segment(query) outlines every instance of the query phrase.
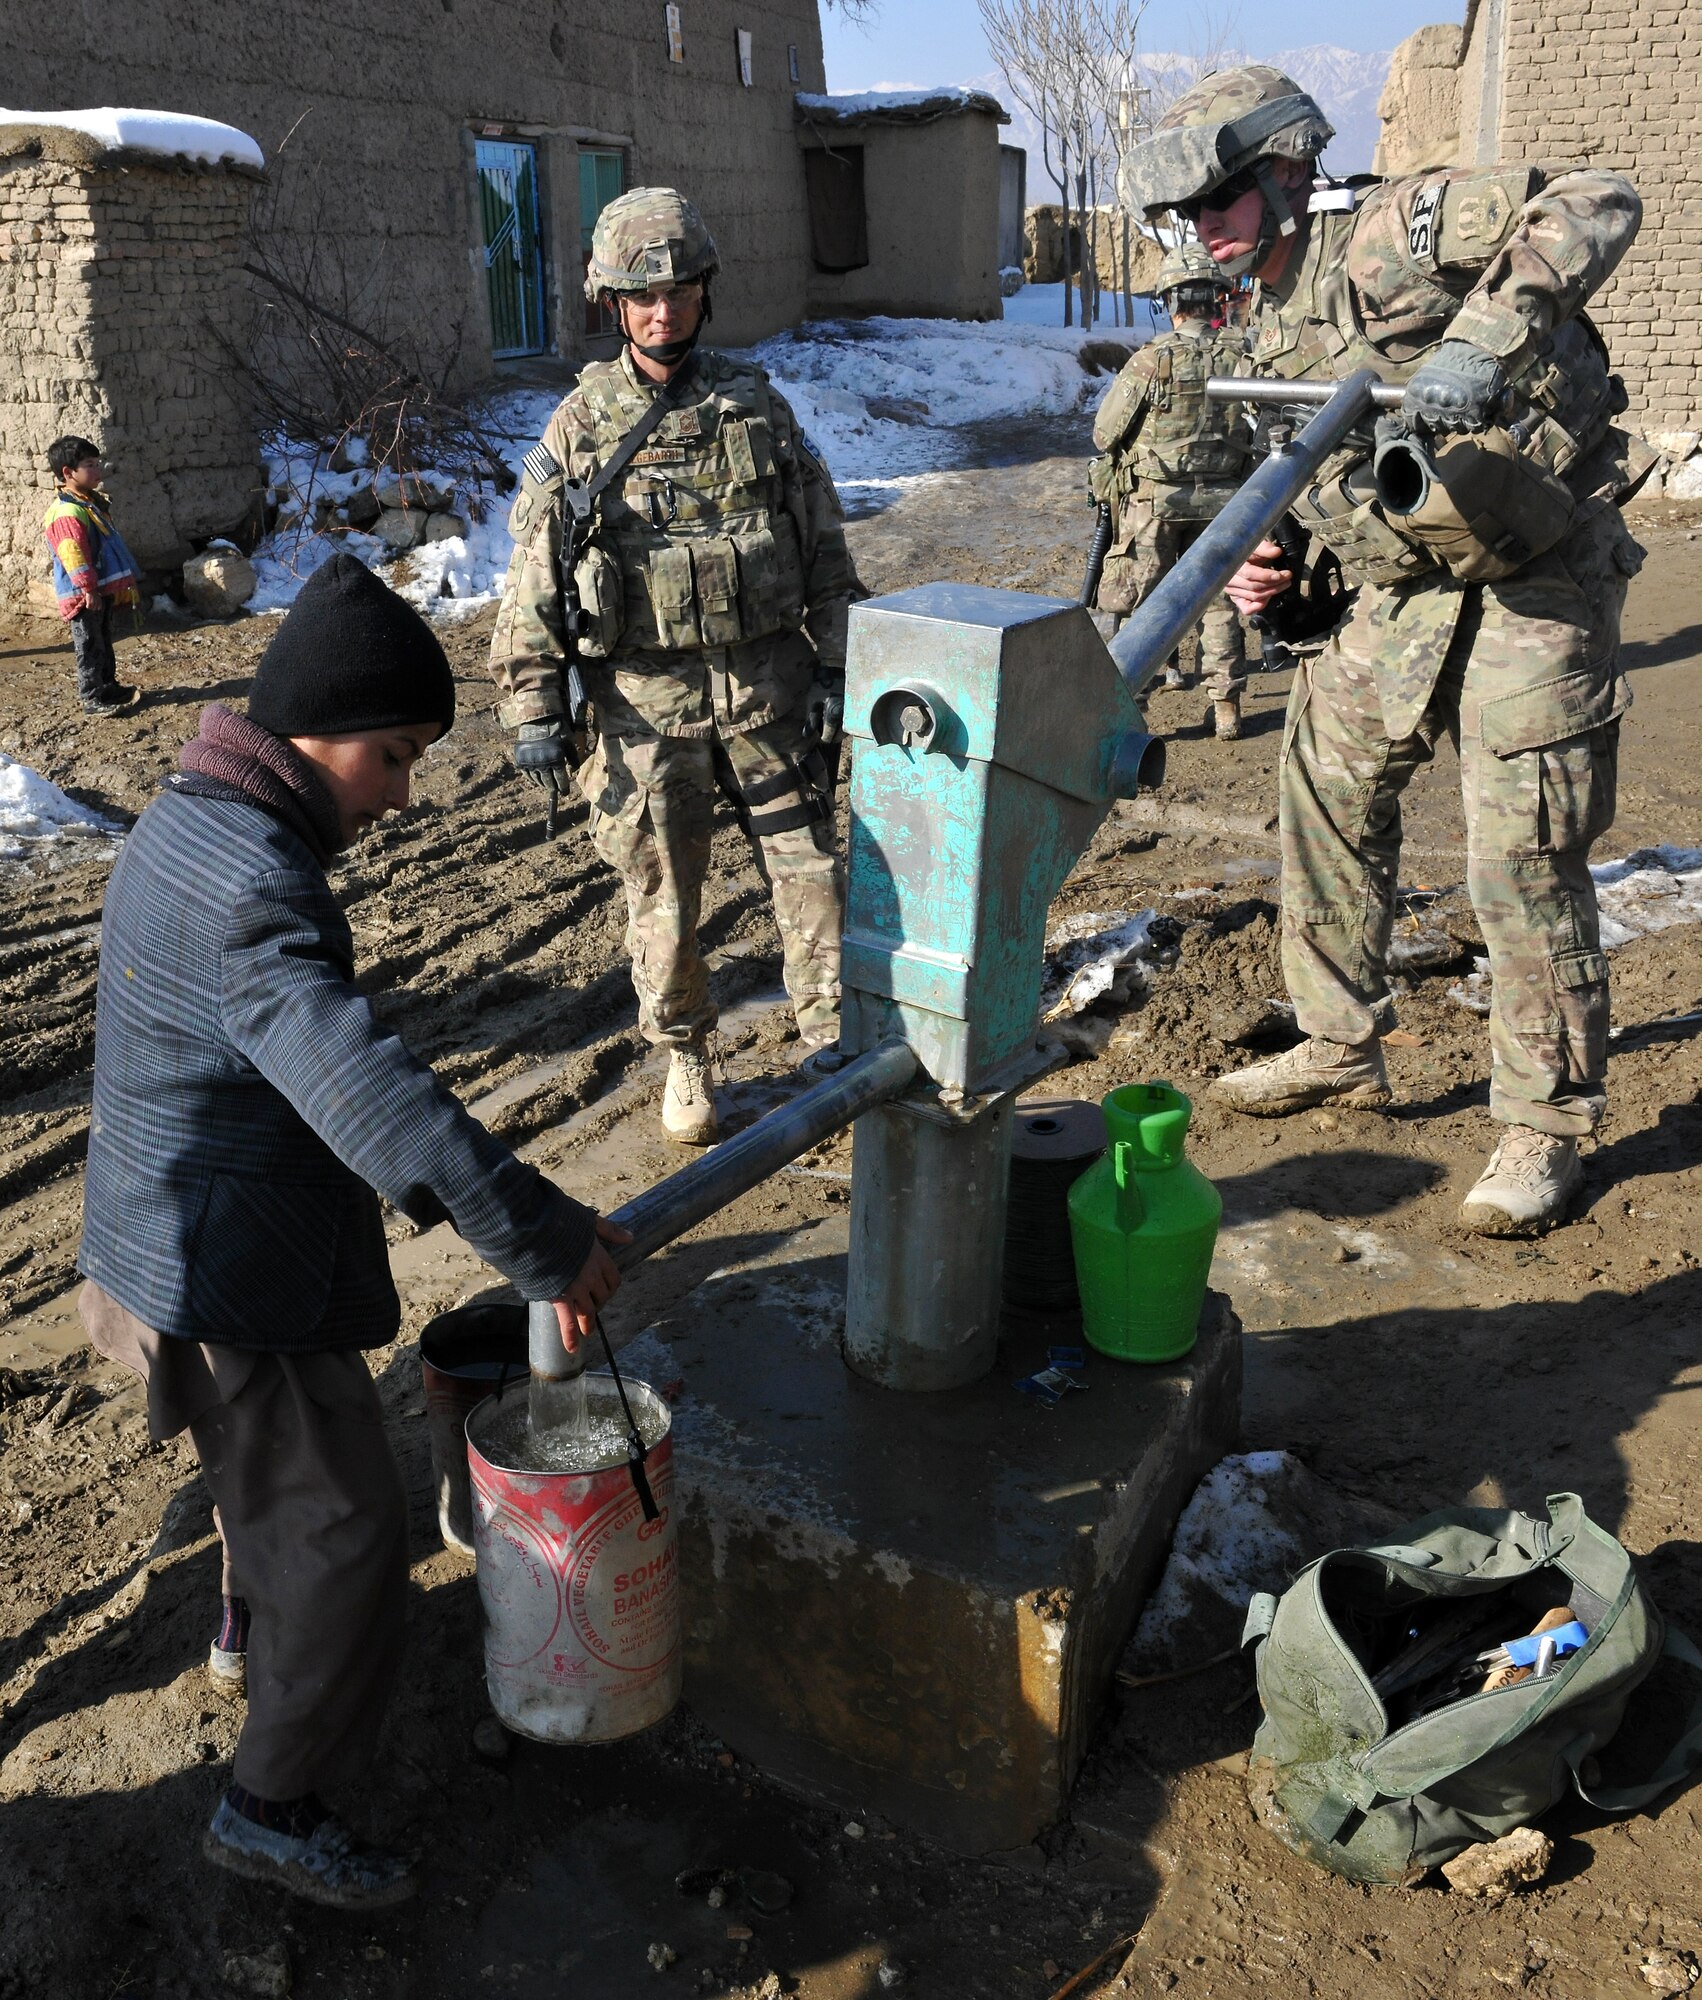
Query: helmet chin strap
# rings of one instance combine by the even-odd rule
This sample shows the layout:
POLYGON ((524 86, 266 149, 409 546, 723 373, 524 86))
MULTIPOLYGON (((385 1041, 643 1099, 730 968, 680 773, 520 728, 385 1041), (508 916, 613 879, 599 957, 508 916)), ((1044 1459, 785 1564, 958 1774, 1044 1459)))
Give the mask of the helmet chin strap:
POLYGON ((1298 229, 1293 204, 1273 173, 1268 159, 1255 164, 1254 171, 1264 203, 1258 235, 1252 248, 1245 253, 1219 263, 1219 271, 1231 278, 1238 279, 1254 272, 1265 262, 1279 239, 1293 237, 1298 229))

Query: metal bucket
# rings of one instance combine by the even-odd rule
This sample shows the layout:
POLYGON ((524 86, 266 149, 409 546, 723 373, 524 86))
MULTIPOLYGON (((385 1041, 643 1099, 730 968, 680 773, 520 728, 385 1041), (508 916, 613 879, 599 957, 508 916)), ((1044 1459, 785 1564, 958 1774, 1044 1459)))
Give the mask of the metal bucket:
POLYGON ((474 1554, 472 1509, 468 1478, 466 1420, 475 1406, 513 1380, 528 1378, 527 1307, 521 1302, 494 1300, 465 1305, 434 1317, 421 1331, 419 1344, 440 1535, 445 1547, 470 1555, 474 1554))
MULTIPOLYGON (((645 1468, 661 1514, 647 1523, 626 1462, 587 1474, 521 1472, 491 1463, 479 1441, 526 1390, 524 1382, 480 1404, 466 1422, 479 1591, 484 1614, 487 1688, 495 1715, 516 1734, 551 1743, 592 1743, 620 1739, 661 1721, 678 1702, 682 1677, 682 1602, 678 1574, 671 1433, 667 1405, 647 1384, 625 1380, 628 1399, 647 1431, 660 1419, 662 1433, 648 1451, 645 1468)), ((592 1410, 619 1412, 612 1377, 600 1372, 585 1376, 592 1410)))

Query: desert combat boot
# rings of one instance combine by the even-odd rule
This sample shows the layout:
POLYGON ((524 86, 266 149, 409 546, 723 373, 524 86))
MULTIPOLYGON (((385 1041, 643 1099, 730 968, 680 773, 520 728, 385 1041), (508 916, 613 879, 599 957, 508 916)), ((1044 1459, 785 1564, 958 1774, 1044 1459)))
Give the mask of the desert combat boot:
POLYGON ((1219 1078, 1208 1087, 1209 1100, 1253 1116, 1280 1116, 1328 1103, 1375 1110, 1389 1104, 1390 1092, 1380 1043, 1376 1038, 1355 1047, 1312 1037, 1292 1049, 1219 1078))
POLYGON ((662 1102, 662 1121, 667 1132, 677 1142, 689 1145, 710 1145, 719 1137, 710 1061, 700 1045, 677 1045, 671 1049, 668 1075, 662 1102))
POLYGON ((1507 1128, 1488 1164, 1462 1205, 1461 1222, 1466 1229, 1488 1236, 1515 1237, 1538 1235, 1563 1221, 1584 1180, 1576 1140, 1517 1125, 1507 1128))

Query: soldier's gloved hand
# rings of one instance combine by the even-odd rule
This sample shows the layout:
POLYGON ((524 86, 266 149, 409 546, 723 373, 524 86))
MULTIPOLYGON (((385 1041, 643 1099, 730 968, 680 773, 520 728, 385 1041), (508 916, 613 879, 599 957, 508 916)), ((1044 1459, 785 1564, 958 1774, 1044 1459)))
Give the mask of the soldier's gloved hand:
POLYGON ((812 739, 826 748, 836 742, 842 732, 844 709, 843 684, 836 688, 818 687, 812 690, 806 709, 806 721, 812 739))
POLYGON ((1464 340, 1444 340, 1407 383, 1400 410, 1408 425, 1420 425, 1433 432, 1475 432, 1487 428, 1496 417, 1508 391, 1508 378, 1499 360, 1464 340))
POLYGON ((518 731, 513 760, 521 776, 548 794, 560 794, 566 790, 565 774, 567 761, 560 718, 552 718, 521 724, 518 731))

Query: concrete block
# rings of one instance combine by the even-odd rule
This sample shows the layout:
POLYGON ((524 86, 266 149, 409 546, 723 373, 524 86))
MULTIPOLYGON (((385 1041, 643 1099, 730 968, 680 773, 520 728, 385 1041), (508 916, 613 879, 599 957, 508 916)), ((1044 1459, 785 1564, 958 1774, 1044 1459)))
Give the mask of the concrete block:
POLYGON ((928 1396, 886 1391, 851 1373, 842 1360, 847 1223, 832 1216, 716 1274, 628 1347, 622 1364, 659 1387, 682 1383, 674 1409, 689 1705, 737 1751, 781 1779, 903 1824, 966 1855, 1022 1848, 1061 1814, 1120 1653, 1165 1558, 1177 1514, 1202 1475, 1236 1444, 1240 1404, 1240 1327, 1225 1297, 1209 1294, 1193 1354, 1152 1369, 1090 1356, 1085 1389, 1049 1408, 1014 1385, 1045 1362, 1046 1341, 1077 1336, 1011 1325, 993 1374, 968 1388, 928 1396))

